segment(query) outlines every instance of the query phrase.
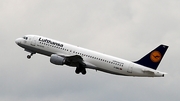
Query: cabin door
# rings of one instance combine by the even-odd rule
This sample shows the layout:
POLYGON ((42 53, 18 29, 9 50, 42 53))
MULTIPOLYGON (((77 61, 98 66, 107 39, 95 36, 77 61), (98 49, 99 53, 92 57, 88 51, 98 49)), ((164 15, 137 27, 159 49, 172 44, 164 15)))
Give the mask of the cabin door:
POLYGON ((31 44, 32 46, 36 46, 36 43, 37 37, 33 37, 31 40, 31 44))

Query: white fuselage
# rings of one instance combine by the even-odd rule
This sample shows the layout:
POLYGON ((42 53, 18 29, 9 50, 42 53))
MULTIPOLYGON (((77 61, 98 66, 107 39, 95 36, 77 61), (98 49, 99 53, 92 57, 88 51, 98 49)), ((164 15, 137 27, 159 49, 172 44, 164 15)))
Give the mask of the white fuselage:
POLYGON ((147 67, 129 61, 115 57, 104 54, 90 50, 76 46, 72 45, 62 42, 51 39, 45 37, 34 35, 27 35, 28 38, 29 39, 25 40, 22 38, 18 38, 16 41, 16 43, 20 45, 22 47, 26 49, 24 50, 36 51, 36 52, 44 55, 51 56, 51 54, 55 54, 59 55, 68 56, 78 55, 82 57, 85 63, 90 65, 92 66, 88 68, 98 70, 105 72, 118 75, 131 76, 150 77, 160 77, 164 76, 164 73, 147 67))

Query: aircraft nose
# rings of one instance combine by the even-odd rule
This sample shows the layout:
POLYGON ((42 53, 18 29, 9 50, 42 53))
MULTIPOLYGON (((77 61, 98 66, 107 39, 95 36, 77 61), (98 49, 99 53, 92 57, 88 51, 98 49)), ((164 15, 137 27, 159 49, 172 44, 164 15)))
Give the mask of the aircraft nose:
POLYGON ((20 43, 20 38, 19 38, 15 40, 15 43, 18 44, 20 43))

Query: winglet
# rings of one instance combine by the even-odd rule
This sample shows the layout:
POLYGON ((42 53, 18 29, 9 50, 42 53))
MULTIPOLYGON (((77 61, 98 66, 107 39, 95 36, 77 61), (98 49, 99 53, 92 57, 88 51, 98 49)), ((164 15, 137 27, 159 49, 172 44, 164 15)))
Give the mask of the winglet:
POLYGON ((168 48, 169 47, 165 45, 161 45, 159 46, 153 50, 145 56, 139 60, 135 62, 133 62, 147 67, 154 69, 155 70, 156 70, 163 57, 166 52, 168 48))

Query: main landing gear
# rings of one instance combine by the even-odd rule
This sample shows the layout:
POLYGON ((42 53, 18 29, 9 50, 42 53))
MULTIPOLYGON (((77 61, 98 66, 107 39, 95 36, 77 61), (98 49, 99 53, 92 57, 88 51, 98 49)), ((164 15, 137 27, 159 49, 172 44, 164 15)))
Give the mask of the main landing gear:
POLYGON ((32 55, 36 53, 32 53, 29 55, 27 55, 27 58, 30 59, 32 57, 30 56, 34 56, 32 55))
POLYGON ((76 74, 79 74, 81 72, 84 76, 86 73, 86 69, 83 67, 79 68, 81 67, 77 67, 75 71, 76 74))
POLYGON ((85 65, 79 63, 79 64, 76 65, 76 69, 75 72, 77 74, 82 73, 84 76, 86 74, 86 70, 85 65))

